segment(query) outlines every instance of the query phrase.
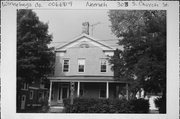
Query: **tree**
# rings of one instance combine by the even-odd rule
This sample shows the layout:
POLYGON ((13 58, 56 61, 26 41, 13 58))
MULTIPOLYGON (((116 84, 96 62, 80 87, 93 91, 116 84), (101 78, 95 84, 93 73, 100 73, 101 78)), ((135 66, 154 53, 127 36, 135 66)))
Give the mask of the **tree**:
MULTIPOLYGON (((142 88, 147 92, 151 92, 155 93, 159 92, 163 92, 163 98, 166 99, 166 11, 148 10, 144 10, 122 11, 112 10, 109 12, 109 16, 112 26, 112 32, 118 37, 122 37, 118 44, 123 46, 123 49, 117 49, 114 55, 110 61, 113 65, 112 69, 113 69, 115 73, 115 77, 118 79, 125 78, 134 81, 133 88, 132 90, 136 90, 142 88)), ((164 104, 166 103, 164 100, 164 104)))
POLYGON ((17 77, 19 77, 29 83, 34 82, 40 82, 41 79, 51 73, 53 69, 53 62, 54 58, 53 49, 48 47, 48 45, 52 40, 52 35, 48 35, 48 26, 47 22, 46 24, 40 21, 37 15, 31 10, 18 10, 17 13, 17 77))

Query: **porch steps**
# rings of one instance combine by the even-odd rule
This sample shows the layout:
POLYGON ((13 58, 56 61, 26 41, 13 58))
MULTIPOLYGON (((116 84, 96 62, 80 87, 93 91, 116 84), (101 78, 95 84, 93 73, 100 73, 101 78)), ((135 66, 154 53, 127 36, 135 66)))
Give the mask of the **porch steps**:
POLYGON ((51 106, 49 110, 50 113, 62 113, 64 108, 63 106, 51 106))
POLYGON ((159 114, 159 111, 157 110, 149 110, 149 113, 155 114, 159 114))

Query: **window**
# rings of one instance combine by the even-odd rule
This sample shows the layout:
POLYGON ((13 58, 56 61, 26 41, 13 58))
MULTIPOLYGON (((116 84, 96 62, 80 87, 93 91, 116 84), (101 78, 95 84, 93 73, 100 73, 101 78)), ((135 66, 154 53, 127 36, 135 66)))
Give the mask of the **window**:
POLYGON ((26 97, 24 94, 22 97, 22 101, 25 101, 26 97))
POLYGON ((80 96, 83 96, 84 92, 83 93, 83 89, 80 89, 80 96))
POLYGON ((84 43, 85 44, 81 44, 80 47, 81 48, 89 48, 89 45, 84 43))
POLYGON ((68 72, 69 70, 69 60, 64 60, 63 68, 63 72, 68 72))
POLYGON ((106 71, 107 67, 107 60, 105 59, 101 59, 101 72, 106 72, 107 70, 106 71))
POLYGON ((85 68, 85 59, 78 59, 78 72, 84 72, 85 68))
POLYGON ((80 96, 83 96, 84 94, 84 84, 80 85, 80 96))
POLYGON ((22 86, 23 91, 24 90, 28 90, 28 83, 26 82, 24 82, 22 86))
POLYGON ((100 85, 100 98, 106 98, 106 90, 105 85, 100 85))
POLYGON ((30 94, 30 99, 33 99, 33 91, 31 89, 30 94))
POLYGON ((100 89, 100 98, 106 98, 106 91, 104 89, 100 89))

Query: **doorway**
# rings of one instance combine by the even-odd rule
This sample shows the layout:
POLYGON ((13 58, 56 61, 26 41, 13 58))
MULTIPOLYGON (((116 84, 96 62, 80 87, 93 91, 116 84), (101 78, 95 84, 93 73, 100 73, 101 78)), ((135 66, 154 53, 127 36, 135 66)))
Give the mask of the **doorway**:
POLYGON ((58 92, 58 103, 63 103, 63 99, 65 99, 69 97, 69 86, 67 85, 59 85, 58 92))
POLYGON ((22 95, 21 100, 21 108, 22 110, 25 109, 26 97, 26 95, 22 95))

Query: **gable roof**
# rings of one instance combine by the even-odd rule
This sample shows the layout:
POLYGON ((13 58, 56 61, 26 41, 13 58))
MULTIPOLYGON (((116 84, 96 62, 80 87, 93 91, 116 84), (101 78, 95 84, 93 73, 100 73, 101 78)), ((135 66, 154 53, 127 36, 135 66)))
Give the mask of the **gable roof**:
POLYGON ((81 42, 82 39, 85 38, 87 39, 96 45, 100 47, 105 51, 112 51, 115 49, 109 46, 104 43, 103 43, 96 39, 84 33, 79 36, 73 39, 73 40, 66 44, 58 48, 57 47, 55 51, 65 51, 69 48, 77 44, 76 42, 81 42))

